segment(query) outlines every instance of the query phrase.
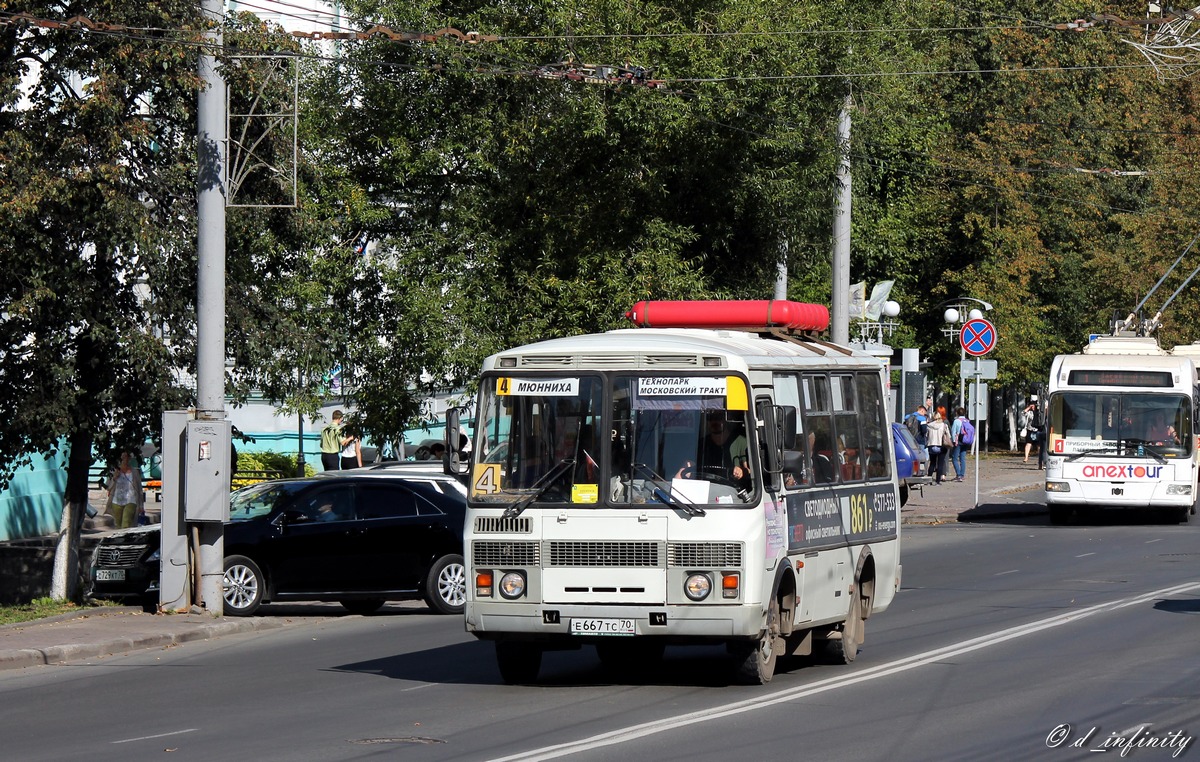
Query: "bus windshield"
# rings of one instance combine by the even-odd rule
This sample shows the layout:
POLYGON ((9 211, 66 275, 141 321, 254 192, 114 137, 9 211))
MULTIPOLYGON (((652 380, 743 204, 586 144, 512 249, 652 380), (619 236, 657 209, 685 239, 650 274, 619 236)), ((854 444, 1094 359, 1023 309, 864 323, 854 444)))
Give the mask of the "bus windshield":
POLYGON ((1100 392, 1062 392, 1052 396, 1050 403, 1050 419, 1054 432, 1063 437, 1055 454, 1086 454, 1121 456, 1137 455, 1148 449, 1166 457, 1183 457, 1191 455, 1193 446, 1190 402, 1185 396, 1163 394, 1100 392))
POLYGON ((608 385, 598 376, 495 378, 485 380, 480 400, 477 452, 471 483, 472 499, 503 505, 520 501, 581 504, 748 505, 754 497, 745 404, 729 407, 728 382, 733 379, 737 400, 744 400, 745 383, 732 377, 619 376, 608 385))

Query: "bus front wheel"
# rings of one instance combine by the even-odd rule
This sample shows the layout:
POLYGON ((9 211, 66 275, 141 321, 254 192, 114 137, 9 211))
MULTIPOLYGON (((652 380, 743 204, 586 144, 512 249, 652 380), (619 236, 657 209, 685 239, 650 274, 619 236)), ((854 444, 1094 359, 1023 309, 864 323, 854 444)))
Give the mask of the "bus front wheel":
POLYGON ((779 654, 785 649, 786 645, 780 629, 780 607, 778 599, 772 599, 767 611, 767 626, 758 638, 749 644, 739 643, 730 647, 737 659, 736 668, 736 676, 739 683, 751 685, 763 685, 769 683, 773 676, 779 654))

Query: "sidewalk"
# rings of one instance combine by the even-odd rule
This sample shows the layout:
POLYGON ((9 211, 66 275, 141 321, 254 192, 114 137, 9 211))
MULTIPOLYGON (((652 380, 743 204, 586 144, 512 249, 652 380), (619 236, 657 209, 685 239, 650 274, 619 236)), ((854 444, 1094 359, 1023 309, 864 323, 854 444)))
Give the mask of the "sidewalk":
MULTIPOLYGON (((911 492, 909 501, 901 510, 901 521, 905 524, 929 524, 1007 518, 1045 514, 1044 493, 1044 472, 1039 470, 1034 456, 1027 465, 1021 454, 1002 451, 983 454, 979 460, 978 506, 975 501, 976 460, 972 455, 967 458, 964 482, 954 482, 952 476, 940 485, 930 484, 911 492)), ((953 475, 953 467, 948 465, 948 472, 953 475)))
MULTIPOLYGON (((293 625, 326 621, 346 614, 337 604, 275 605, 267 616, 215 618, 205 614, 153 615, 134 607, 106 607, 25 623, 0 626, 0 670, 20 668, 99 658, 143 649, 164 648, 199 640, 207 640, 233 634, 271 630, 293 625)), ((960 483, 952 480, 913 491, 907 504, 901 510, 903 524, 934 524, 1019 517, 1044 514, 1043 474, 1033 461, 1024 465, 1021 455, 1005 452, 987 453, 979 460, 979 505, 975 504, 975 459, 968 458, 966 478, 960 483)), ((388 606, 423 607, 418 601, 388 606)))

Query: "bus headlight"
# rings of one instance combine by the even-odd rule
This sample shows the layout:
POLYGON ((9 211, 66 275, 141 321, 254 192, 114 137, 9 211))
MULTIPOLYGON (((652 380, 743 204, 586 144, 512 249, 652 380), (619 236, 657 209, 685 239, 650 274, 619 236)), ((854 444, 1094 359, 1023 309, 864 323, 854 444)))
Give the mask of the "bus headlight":
POLYGON ((687 597, 694 601, 701 601, 707 598, 711 591, 712 587, 712 583, 710 578, 707 574, 697 573, 688 576, 685 581, 684 590, 687 597))
POLYGON ((1167 488, 1167 495, 1188 495, 1192 494, 1192 484, 1170 484, 1167 488))
POLYGON ((1065 482, 1051 481, 1047 481, 1045 485, 1045 490, 1048 492, 1070 492, 1071 490, 1069 483, 1065 482))
POLYGON ((526 587, 526 581, 523 572, 506 572, 501 578, 498 587, 501 596, 506 599, 511 600, 519 598, 524 594, 526 587))

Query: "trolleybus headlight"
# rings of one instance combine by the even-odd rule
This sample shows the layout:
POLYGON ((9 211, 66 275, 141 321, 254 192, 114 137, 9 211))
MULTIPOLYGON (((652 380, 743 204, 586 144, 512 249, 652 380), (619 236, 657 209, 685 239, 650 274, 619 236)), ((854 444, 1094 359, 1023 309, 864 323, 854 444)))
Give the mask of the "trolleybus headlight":
POLYGON ((701 601, 708 597, 712 588, 712 582, 710 578, 707 574, 697 573, 689 576, 685 579, 684 591, 688 598, 694 601, 701 601))
POLYGON ((1167 488, 1167 494, 1172 495, 1188 495, 1192 494, 1192 488, 1191 484, 1188 484, 1170 484, 1167 488))
POLYGON ((485 597, 492 597, 493 579, 493 573, 489 570, 477 570, 475 577, 476 597, 482 598, 485 597))
POLYGON ((1069 483, 1056 481, 1047 481, 1045 485, 1045 490, 1048 492, 1070 492, 1071 490, 1069 483))
POLYGON ((526 583, 524 574, 520 572, 506 572, 501 578, 498 586, 500 594, 503 598, 511 600, 519 598, 525 593, 526 583))

